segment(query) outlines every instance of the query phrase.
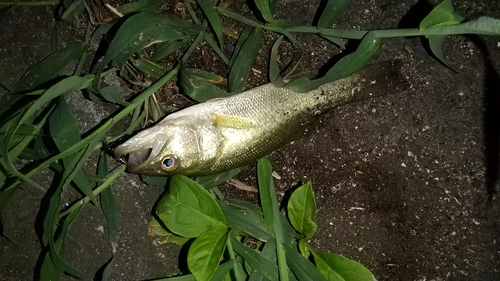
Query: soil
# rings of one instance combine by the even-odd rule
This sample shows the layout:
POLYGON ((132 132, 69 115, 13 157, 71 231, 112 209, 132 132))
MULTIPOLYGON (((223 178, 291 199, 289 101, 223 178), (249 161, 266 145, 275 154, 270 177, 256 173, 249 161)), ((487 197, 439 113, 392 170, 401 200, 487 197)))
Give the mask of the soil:
MULTIPOLYGON (((276 179, 277 188, 286 193, 301 183, 312 181, 317 203, 318 231, 310 243, 320 250, 339 253, 360 262, 372 270, 378 280, 476 280, 487 281, 500 280, 500 200, 496 199, 500 158, 499 148, 500 90, 500 37, 456 36, 445 41, 444 56, 457 72, 450 70, 429 55, 420 38, 403 38, 384 40, 376 60, 400 60, 402 73, 410 85, 404 92, 395 92, 388 88, 386 95, 341 107, 323 117, 318 125, 311 128, 307 136, 270 154, 270 159, 280 179, 276 179)), ((114 259, 112 280, 145 280, 177 274, 185 266, 178 260, 181 247, 173 244, 160 245, 155 238, 148 236, 147 228, 155 202, 164 191, 163 187, 146 186, 136 175, 125 174, 111 186, 119 207, 119 243, 114 259)), ((7 68, 11 86, 32 65, 51 53, 51 39, 54 23, 54 7, 17 7, 0 19, 0 60, 7 68)), ((40 263, 41 244, 39 238, 46 197, 44 193, 29 186, 22 186, 4 213, 5 222, 13 228, 14 236, 22 245, 22 251, 0 269, 0 280, 29 280, 34 278, 40 263)), ((99 207, 88 205, 81 213, 72 228, 67 244, 67 253, 70 263, 89 275, 94 275, 112 256, 104 217, 99 207)), ((345 28, 380 29, 418 26, 419 19, 428 12, 429 4, 423 1, 370 0, 353 2, 341 17, 338 26, 345 28)), ((337 51, 329 43, 313 35, 300 35, 299 39, 304 45, 303 71, 316 71, 337 51)), ((74 98, 70 102, 83 131, 99 123, 102 118, 115 109, 106 104, 74 98)), ((280 17, 312 23, 320 1, 300 0, 281 1, 278 13, 280 17)), ((454 0, 457 13, 471 19, 484 15, 500 18, 500 2, 487 0, 454 0)), ((266 73, 269 48, 276 36, 267 33, 265 46, 259 52, 249 84, 256 85, 267 82, 266 73)), ((190 65, 224 74, 216 56, 197 50, 190 65)), ((63 44, 83 39, 84 29, 76 21, 59 24, 63 44)), ((226 184, 221 187, 227 196, 254 201, 258 196, 226 184)), ((249 168, 236 178, 252 187, 256 185, 255 168, 249 168)), ((34 178, 49 189, 53 175, 48 171, 34 178)), ((165 98, 169 105, 182 103, 173 87, 165 98)), ((249 15, 248 11, 240 11, 241 2, 224 1, 228 8, 249 15)), ((15 97, 3 93, 2 108, 10 105, 15 97)), ((5 250, 6 240, 0 237, 0 249, 5 250)), ((69 193, 66 199, 78 198, 78 194, 69 193)))

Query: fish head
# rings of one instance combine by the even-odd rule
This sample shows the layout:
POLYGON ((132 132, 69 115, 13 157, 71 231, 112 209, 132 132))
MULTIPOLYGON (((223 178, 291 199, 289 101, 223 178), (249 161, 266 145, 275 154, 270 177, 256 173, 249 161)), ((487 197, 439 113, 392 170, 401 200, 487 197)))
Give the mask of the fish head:
POLYGON ((164 120, 151 128, 145 129, 114 149, 115 156, 122 159, 127 158, 128 171, 132 173, 154 176, 170 176, 174 174, 182 174, 187 176, 205 174, 216 161, 224 142, 224 138, 216 127, 208 120, 201 118, 190 116, 183 116, 172 120, 164 120))

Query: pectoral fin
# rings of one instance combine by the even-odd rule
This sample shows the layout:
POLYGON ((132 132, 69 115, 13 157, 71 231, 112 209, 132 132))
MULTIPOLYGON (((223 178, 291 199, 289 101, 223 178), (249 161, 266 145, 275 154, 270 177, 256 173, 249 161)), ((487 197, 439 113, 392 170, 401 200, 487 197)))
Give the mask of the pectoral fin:
POLYGON ((251 120, 247 118, 238 116, 221 114, 222 113, 214 113, 215 117, 215 125, 219 127, 224 127, 240 129, 254 127, 256 124, 251 120))

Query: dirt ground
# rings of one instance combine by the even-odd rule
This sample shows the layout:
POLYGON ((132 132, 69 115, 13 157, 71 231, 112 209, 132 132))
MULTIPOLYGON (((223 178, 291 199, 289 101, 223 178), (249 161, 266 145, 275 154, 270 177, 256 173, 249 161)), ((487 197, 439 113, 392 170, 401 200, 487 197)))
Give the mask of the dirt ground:
MULTIPOLYGON (((500 37, 452 37, 445 44, 445 57, 458 72, 448 69, 431 57, 419 38, 400 38, 383 41, 377 60, 399 59, 402 63, 401 71, 411 86, 404 92, 395 92, 388 88, 385 96, 344 106, 324 116, 318 125, 310 129, 308 136, 270 154, 270 160, 281 179, 275 181, 279 190, 286 191, 308 180, 312 180, 317 202, 318 232, 310 242, 320 250, 338 253, 359 261, 372 270, 378 280, 468 280, 487 281, 500 280, 500 201, 496 196, 499 161, 500 119, 500 37)), ((111 186, 119 207, 119 240, 112 280, 143 280, 177 274, 183 265, 178 258, 181 247, 172 244, 160 245, 146 232, 154 205, 165 188, 146 186, 136 175, 126 174, 111 186)), ((18 7, 0 20, 0 59, 7 67, 12 84, 33 64, 50 54, 54 20, 52 7, 18 7)), ((6 223, 13 226, 16 239, 23 244, 22 251, 0 270, 0 280, 32 280, 39 263, 42 206, 46 200, 40 191, 24 185, 5 212, 6 223)), ((73 225, 67 245, 68 261, 82 271, 92 276, 110 259, 111 253, 105 220, 99 207, 88 205, 73 225)), ((378 29, 416 26, 420 16, 428 11, 426 1, 355 0, 342 17, 338 27, 351 28, 378 29)), ((336 51, 330 44, 314 36, 298 36, 305 49, 303 70, 318 70, 336 51)), ((90 128, 115 109, 106 105, 75 98, 70 101, 83 128, 90 128)), ((313 21, 319 0, 291 0, 281 2, 278 16, 309 23, 313 21)), ((485 15, 500 18, 500 1, 480 0, 453 0, 457 12, 470 19, 485 15)), ((254 67, 262 72, 255 72, 249 81, 254 85, 266 83, 266 65, 270 51, 263 47, 254 67)), ((206 69, 217 67, 216 56, 198 51, 190 65, 206 69)), ((62 29, 62 41, 67 43, 83 39, 82 27, 74 23, 62 29)), ((240 190, 227 184, 221 188, 228 196, 255 201, 258 195, 240 190)), ((251 167, 236 177, 244 183, 256 186, 255 169, 251 167)), ((50 187, 51 172, 35 177, 41 183, 50 187)), ((238 1, 224 1, 229 9, 238 10, 241 5, 238 1)), ((16 97, 4 96, 1 103, 4 108, 16 97)), ((0 252, 5 250, 6 240, 0 238, 0 252)), ((275 37, 267 35, 267 47, 275 37)))

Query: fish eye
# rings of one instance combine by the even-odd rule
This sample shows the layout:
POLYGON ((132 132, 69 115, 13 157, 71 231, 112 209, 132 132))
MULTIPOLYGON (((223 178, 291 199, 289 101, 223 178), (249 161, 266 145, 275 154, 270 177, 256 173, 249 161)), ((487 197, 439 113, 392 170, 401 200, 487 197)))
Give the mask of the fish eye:
POLYGON ((170 173, 176 171, 179 165, 179 160, 173 155, 168 155, 162 160, 161 164, 162 164, 161 168, 166 172, 170 173))

